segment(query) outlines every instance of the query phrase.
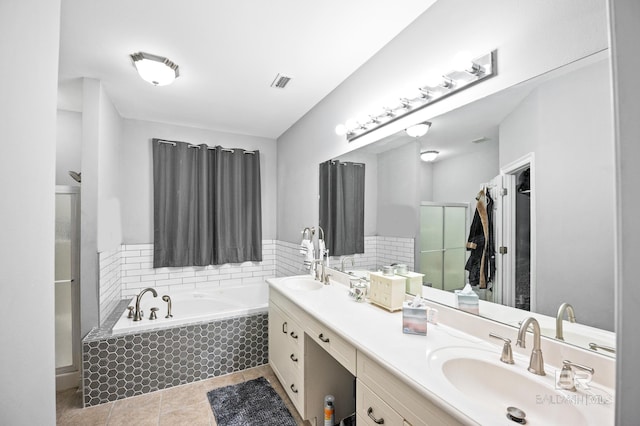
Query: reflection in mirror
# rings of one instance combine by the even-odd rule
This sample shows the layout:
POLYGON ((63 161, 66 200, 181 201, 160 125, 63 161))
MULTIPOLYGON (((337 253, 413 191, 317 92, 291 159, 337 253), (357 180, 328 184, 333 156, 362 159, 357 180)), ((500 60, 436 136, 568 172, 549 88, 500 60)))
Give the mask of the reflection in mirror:
MULTIPOLYGON (((581 345, 604 354, 612 354, 599 347, 615 347, 614 329, 614 149, 608 52, 604 52, 584 59, 429 120, 433 124, 425 137, 413 138, 401 132, 342 156, 339 160, 363 162, 369 171, 365 185, 365 245, 369 238, 375 249, 397 238, 399 246, 412 242, 414 252, 410 268, 425 274, 425 283, 433 283, 428 296, 455 307, 454 293, 442 291, 460 289, 469 279, 469 272, 464 270, 464 262, 442 260, 445 248, 432 245, 449 239, 440 235, 446 225, 423 221, 433 212, 421 213, 422 205, 466 205, 464 243, 468 240, 479 191, 485 188, 496 202, 494 208, 496 273, 488 288, 481 292, 481 315, 515 326, 531 312, 538 318, 545 335, 555 338, 558 309, 562 303, 570 303, 575 310, 576 324, 562 319, 565 342, 581 345), (427 150, 439 150, 438 159, 428 163, 420 161, 420 153, 427 150), (459 278, 455 284, 445 284, 445 275, 459 278)), ((369 257, 356 257, 355 269, 376 269, 385 264, 409 262, 405 259, 369 257)), ((459 234, 451 237, 452 251, 459 247, 459 234)), ((470 253, 464 250, 465 262, 470 253)))

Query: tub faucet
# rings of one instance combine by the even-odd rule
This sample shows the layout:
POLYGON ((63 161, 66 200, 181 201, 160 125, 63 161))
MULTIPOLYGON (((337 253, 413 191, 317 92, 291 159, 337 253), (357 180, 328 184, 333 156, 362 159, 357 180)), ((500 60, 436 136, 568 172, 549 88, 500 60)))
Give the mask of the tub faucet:
POLYGON ((351 265, 353 268, 354 264, 354 257, 352 256, 343 256, 341 260, 341 272, 344 272, 345 270, 345 261, 349 260, 351 261, 351 265))
POLYGON ((143 319, 142 317, 142 313, 140 309, 140 301, 142 297, 147 291, 151 291, 154 297, 157 297, 157 293, 155 289, 151 288, 147 288, 143 290, 137 295, 136 301, 133 321, 139 321, 143 319))
POLYGON ((556 318, 556 339, 564 340, 563 331, 563 319, 565 311, 567 312, 568 320, 572 323, 576 322, 575 314, 573 306, 566 302, 561 304, 558 310, 556 318))
POLYGON ((163 295, 162 298, 162 300, 168 303, 167 316, 166 314, 165 318, 172 318, 173 316, 171 312, 172 308, 172 303, 171 299, 169 295, 163 295))
POLYGON ((534 344, 533 342, 534 347, 531 353, 530 364, 527 370, 535 374, 545 376, 543 356, 541 349, 541 334, 538 321, 534 317, 529 317, 522 322, 519 329, 516 345, 525 349, 526 334, 530 324, 533 326, 534 344))

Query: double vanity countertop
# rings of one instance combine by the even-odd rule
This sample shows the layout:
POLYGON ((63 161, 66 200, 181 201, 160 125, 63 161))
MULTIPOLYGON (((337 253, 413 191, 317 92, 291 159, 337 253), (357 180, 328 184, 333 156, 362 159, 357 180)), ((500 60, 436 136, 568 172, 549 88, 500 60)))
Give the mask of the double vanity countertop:
MULTIPOLYGON (((271 291, 277 291, 307 313, 352 344, 355 348, 377 362, 410 387, 464 424, 511 425, 516 424, 506 417, 507 406, 516 406, 526 412, 528 425, 561 423, 566 424, 599 425, 614 424, 613 389, 597 384, 595 376, 590 390, 573 392, 555 389, 555 376, 560 366, 546 366, 547 376, 537 376, 527 371, 530 350, 533 345, 532 335, 527 336, 526 357, 514 349, 515 365, 500 363, 501 347, 445 324, 428 324, 427 336, 402 333, 402 312, 392 313, 366 302, 359 303, 349 296, 348 286, 332 280, 330 285, 314 286, 298 286, 301 280, 311 284, 309 276, 267 279, 271 291)), ((487 335, 494 330, 486 329, 487 335)))

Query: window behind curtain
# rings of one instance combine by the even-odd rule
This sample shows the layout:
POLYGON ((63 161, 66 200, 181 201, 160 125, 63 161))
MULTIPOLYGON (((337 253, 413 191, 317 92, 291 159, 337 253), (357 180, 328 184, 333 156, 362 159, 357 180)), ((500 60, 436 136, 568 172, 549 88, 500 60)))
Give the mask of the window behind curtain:
POLYGON ((325 241, 330 255, 334 256, 364 253, 364 189, 365 165, 360 163, 328 161, 320 164, 320 201, 319 224, 325 232, 325 241))
POLYGON ((154 267, 200 266, 262 260, 261 203, 260 180, 260 151, 249 151, 176 142, 171 142, 153 139, 154 231, 154 267))

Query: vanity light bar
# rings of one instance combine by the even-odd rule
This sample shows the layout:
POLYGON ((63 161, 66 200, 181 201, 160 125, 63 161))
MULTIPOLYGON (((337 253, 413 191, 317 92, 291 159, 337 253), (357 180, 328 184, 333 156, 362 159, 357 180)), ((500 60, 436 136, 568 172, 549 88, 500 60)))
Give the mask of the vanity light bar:
POLYGON ((497 74, 496 57, 496 50, 469 61, 460 69, 450 71, 442 75, 438 82, 434 82, 418 88, 415 93, 407 97, 402 97, 393 105, 383 107, 379 113, 366 115, 360 118, 347 120, 344 124, 339 124, 335 129, 337 134, 346 136, 349 142, 367 134, 385 125, 393 122, 423 108, 480 82, 497 74))

